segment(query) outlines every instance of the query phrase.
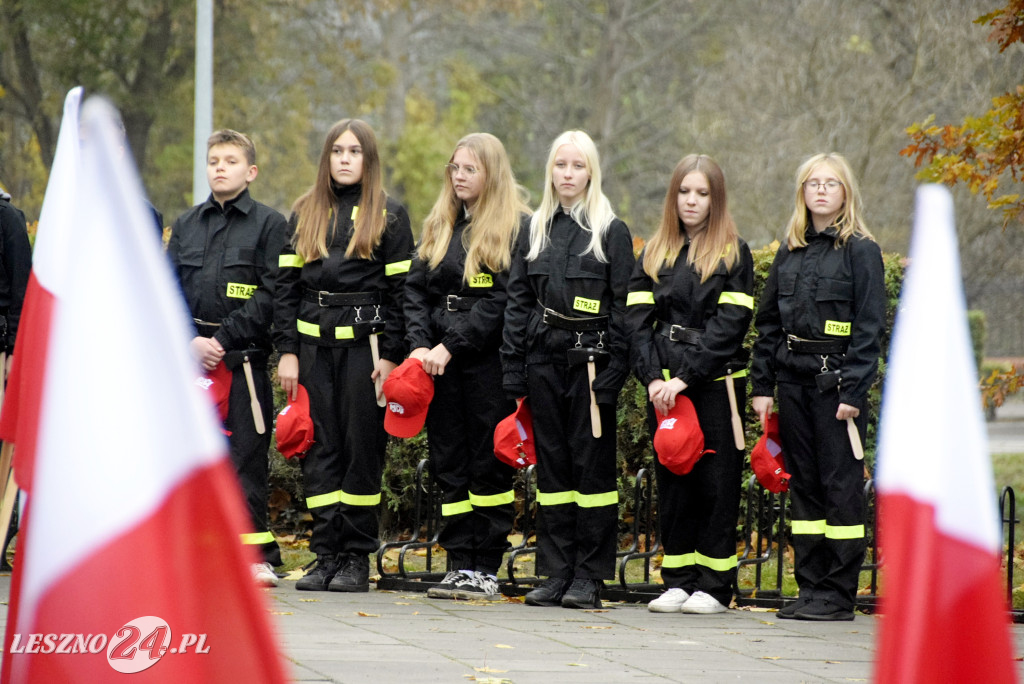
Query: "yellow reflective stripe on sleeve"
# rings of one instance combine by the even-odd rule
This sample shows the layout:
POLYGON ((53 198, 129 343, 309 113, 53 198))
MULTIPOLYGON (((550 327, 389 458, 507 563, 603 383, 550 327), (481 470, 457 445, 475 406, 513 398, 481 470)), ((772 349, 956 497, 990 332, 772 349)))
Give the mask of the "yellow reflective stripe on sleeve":
POLYGON ((671 380, 671 374, 669 369, 662 369, 663 380, 664 379, 667 383, 667 381, 671 380))
POLYGON ((441 513, 443 517, 448 517, 472 512, 472 505, 469 499, 460 501, 442 504, 441 513))
POLYGON ((249 299, 257 289, 258 285, 239 283, 232 283, 228 282, 226 290, 226 296, 230 298, 245 299, 249 299))
POLYGON ((340 503, 343 492, 340 489, 335 491, 306 498, 306 502, 307 508, 313 508, 326 506, 336 503, 340 503))
POLYGON ((355 221, 358 215, 359 209, 358 205, 354 206, 353 206, 350 217, 350 220, 355 221))
POLYGON ((407 273, 411 266, 411 260, 404 260, 406 261, 394 262, 385 265, 385 275, 389 276, 407 273))
POLYGON ((792 520, 792 530, 793 534, 806 534, 810 535, 825 534, 826 526, 826 522, 823 520, 792 520))
POLYGON ((379 504, 381 500, 381 494, 379 493, 368 495, 358 495, 340 491, 339 502, 351 506, 375 506, 379 504))
MULTIPOLYGON (((733 373, 732 376, 734 379, 738 378, 747 377, 749 374, 747 369, 743 369, 733 373)), ((725 380, 726 376, 722 376, 714 380, 716 381, 725 380)))
POLYGON ((300 320, 297 320, 297 329, 299 333, 313 337, 320 337, 320 330, 319 325, 300 320))
POLYGON ((655 304, 654 294, 653 291, 637 291, 635 292, 629 292, 627 295, 626 305, 629 306, 641 304, 655 304))
POLYGON ((275 540, 272 533, 268 531, 264 532, 256 533, 248 533, 240 534, 241 543, 247 545, 260 545, 274 542, 275 540))
POLYGON ((354 339, 354 331, 352 326, 341 326, 335 328, 335 339, 354 339))
POLYGON ((727 572, 738 566, 738 561, 736 556, 732 556, 725 558, 715 558, 709 557, 697 552, 695 555, 696 564, 720 572, 727 572))
POLYGON ((537 500, 539 505, 556 505, 569 504, 575 502, 575 493, 571 491, 553 492, 543 492, 537 491, 537 500))
POLYGON ((618 490, 614 491, 594 494, 583 494, 575 491, 575 499, 578 506, 582 508, 593 508, 605 506, 618 505, 618 490))
POLYGON ((754 302, 753 297, 741 292, 729 292, 723 291, 720 295, 718 302, 718 304, 732 304, 741 306, 752 309, 754 308, 754 302))
POLYGON ((861 539, 865 537, 865 530, 864 525, 840 526, 834 526, 826 524, 824 532, 826 538, 839 540, 850 539, 861 539))
POLYGON ((469 492, 469 500, 473 507, 493 507, 510 504, 514 503, 515 497, 514 490, 507 490, 509 491, 491 495, 479 495, 469 492))
POLYGON ((662 565, 663 568, 678 568, 692 566, 696 564, 696 553, 688 553, 686 554, 665 554, 663 558, 662 565))
POLYGON ((283 254, 279 256, 279 264, 278 262, 279 268, 292 267, 300 268, 304 266, 304 260, 300 255, 294 254, 283 254))

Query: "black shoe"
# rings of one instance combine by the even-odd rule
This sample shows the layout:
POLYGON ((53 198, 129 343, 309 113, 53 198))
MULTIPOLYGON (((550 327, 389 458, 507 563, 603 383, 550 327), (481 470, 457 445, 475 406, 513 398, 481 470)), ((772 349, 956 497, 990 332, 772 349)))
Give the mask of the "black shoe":
POLYGON ((853 611, 842 607, 826 599, 813 599, 804 606, 796 611, 793 616, 796 619, 814 621, 850 621, 854 620, 854 615, 853 611))
POLYGON ((565 608, 583 609, 596 608, 601 608, 600 594, 602 582, 589 579, 574 579, 571 585, 562 597, 561 606, 565 608))
POLYGON ((473 576, 460 571, 454 570, 447 573, 440 583, 428 589, 427 594, 428 598, 435 598, 452 599, 457 585, 464 581, 471 580, 473 576))
POLYGON ((364 554, 343 554, 339 555, 340 567, 328 586, 329 590, 335 592, 368 592, 369 563, 368 556, 364 554))
POLYGON ((304 576, 296 582, 296 589, 300 590, 315 591, 326 591, 330 583, 339 569, 338 555, 319 555, 316 562, 316 566, 304 576))
POLYGON ((561 605, 561 601, 570 583, 568 579, 553 577, 546 580, 538 587, 527 593, 524 600, 527 605, 538 606, 557 606, 561 605))
POLYGON ((796 611, 804 607, 810 603, 811 599, 807 597, 800 597, 795 601, 784 606, 784 607, 777 611, 776 616, 780 619, 795 619, 795 615, 796 611))

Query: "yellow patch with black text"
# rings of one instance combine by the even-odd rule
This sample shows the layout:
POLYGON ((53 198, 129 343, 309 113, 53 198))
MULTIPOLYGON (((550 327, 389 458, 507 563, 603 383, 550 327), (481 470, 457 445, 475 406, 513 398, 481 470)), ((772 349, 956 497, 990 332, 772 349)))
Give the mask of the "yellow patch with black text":
POLYGON ((574 298, 573 305, 573 309, 578 311, 596 314, 600 312, 600 301, 578 296, 574 298))
POLYGON ((481 273, 474 276, 470 279, 469 286, 472 288, 486 288, 493 287, 493 278, 491 274, 481 273))
POLYGON ((829 335, 842 336, 849 336, 851 333, 851 322, 841 322, 826 320, 825 322, 824 333, 829 335))
POLYGON ((230 298, 246 299, 250 298, 257 289, 257 285, 244 284, 238 283, 228 283, 227 285, 226 296, 230 298))

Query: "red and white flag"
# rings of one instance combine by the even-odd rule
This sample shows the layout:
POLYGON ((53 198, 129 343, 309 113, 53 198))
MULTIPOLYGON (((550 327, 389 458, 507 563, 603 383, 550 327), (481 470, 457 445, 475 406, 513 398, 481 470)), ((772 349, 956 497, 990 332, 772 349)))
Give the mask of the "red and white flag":
MULTIPOLYGON (((66 225, 47 223, 40 228, 61 236, 61 243, 47 244, 64 268, 51 299, 38 409, 18 411, 17 452, 26 440, 35 439, 32 487, 20 537, 4 654, 4 682, 98 682, 137 672, 132 681, 183 682, 284 682, 285 675, 264 600, 250 576, 251 551, 239 544, 239 533, 249 531, 248 518, 213 408, 193 388, 196 367, 188 352, 189 329, 186 312, 168 264, 154 237, 138 177, 122 148, 110 104, 94 98, 83 107, 81 155, 59 155, 56 164, 77 164, 77 168, 55 168, 52 175, 72 179, 69 185, 49 186, 45 205, 66 225)), ((64 122, 58 149, 79 148, 78 126, 64 122)), ((49 290, 41 272, 37 284, 49 290)))
POLYGON ((903 288, 889 355, 880 424, 877 477, 881 550, 885 571, 875 680, 880 683, 981 682, 988 684, 1016 681, 1010 636, 1008 608, 1000 583, 1001 534, 990 459, 962 289, 952 200, 948 189, 934 185, 918 189, 909 265, 903 288))

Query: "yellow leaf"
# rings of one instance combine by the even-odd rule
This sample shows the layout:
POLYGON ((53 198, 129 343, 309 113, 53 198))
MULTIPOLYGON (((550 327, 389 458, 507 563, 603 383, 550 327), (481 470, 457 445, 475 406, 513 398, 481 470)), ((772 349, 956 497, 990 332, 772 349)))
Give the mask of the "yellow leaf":
POLYGON ((411 603, 407 602, 394 602, 395 605, 411 605, 411 603))
POLYGON ((588 667, 588 665, 580 663, 569 663, 566 665, 570 666, 575 667, 588 667))
POLYGON ((380 617, 380 615, 378 614, 373 614, 360 611, 359 610, 356 614, 359 616, 366 617, 380 617))
POLYGON ((298 600, 301 602, 320 602, 320 599, 304 598, 298 600))
POLYGON ((495 648, 508 649, 514 649, 514 646, 503 644, 495 644, 494 646, 495 648))
POLYGON ((583 626, 584 629, 607 630, 609 630, 613 628, 610 626, 594 626, 586 625, 588 626, 583 626))
POLYGON ((291 612, 270 611, 268 612, 273 615, 292 615, 295 613, 291 612))
POLYGON ((774 660, 778 660, 781 658, 777 656, 765 656, 767 657, 762 657, 762 659, 774 660))

